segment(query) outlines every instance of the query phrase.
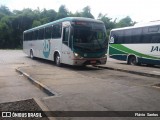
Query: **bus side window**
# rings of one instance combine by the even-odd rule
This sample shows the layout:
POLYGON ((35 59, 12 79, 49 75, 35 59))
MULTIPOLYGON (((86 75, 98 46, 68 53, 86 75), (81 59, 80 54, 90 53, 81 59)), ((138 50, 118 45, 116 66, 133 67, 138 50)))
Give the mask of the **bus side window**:
POLYGON ((151 41, 150 35, 148 31, 148 27, 143 27, 142 42, 143 43, 150 43, 151 41))
POLYGON ((158 26, 153 26, 148 28, 148 32, 158 32, 159 28, 158 26))
POLYGON ((63 43, 67 45, 68 45, 69 33, 69 27, 65 27, 67 28, 63 28, 63 43))
POLYGON ((151 43, 160 43, 160 33, 156 34, 152 34, 151 37, 151 43))
POLYGON ((142 43, 142 28, 134 28, 132 31, 132 43, 142 43))
POLYGON ((29 32, 28 35, 28 40, 32 40, 32 36, 33 32, 29 32))
POLYGON ((118 31, 117 32, 117 41, 115 41, 116 44, 120 44, 123 43, 124 39, 124 31, 122 30, 118 31))
POLYGON ((26 41, 30 40, 29 39, 29 33, 25 33, 26 35, 26 41))
POLYGON ((62 28, 61 24, 58 24, 53 26, 52 34, 52 38, 61 38, 61 31, 62 33, 61 29, 62 31, 61 26, 62 28))
POLYGON ((50 27, 46 27, 45 30, 45 39, 51 39, 51 37, 52 27, 48 26, 50 27))
POLYGON ((37 40, 38 32, 36 29, 34 32, 33 30, 33 35, 32 36, 33 40, 37 40))
POLYGON ((39 28, 38 35, 38 39, 44 39, 44 28, 40 29, 39 28))
POLYGON ((148 28, 148 32, 150 37, 150 43, 159 43, 160 41, 160 33, 158 33, 159 29, 159 26, 153 26, 148 28))
POLYGON ((124 30, 124 43, 128 44, 126 43, 132 43, 133 42, 132 39, 132 30, 128 29, 129 30, 124 30))

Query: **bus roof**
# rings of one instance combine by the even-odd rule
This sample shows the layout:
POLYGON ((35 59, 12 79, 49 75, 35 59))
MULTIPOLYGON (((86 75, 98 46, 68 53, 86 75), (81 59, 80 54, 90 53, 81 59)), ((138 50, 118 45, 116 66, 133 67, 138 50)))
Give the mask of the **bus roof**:
POLYGON ((136 27, 140 26, 139 27, 147 26, 151 26, 160 25, 160 21, 158 19, 157 21, 153 21, 145 23, 138 23, 133 26, 138 26, 136 27))
POLYGON ((73 21, 71 22, 78 21, 86 21, 90 22, 103 23, 102 21, 89 18, 81 17, 67 17, 65 18, 64 18, 51 22, 38 26, 24 31, 24 34, 26 32, 33 31, 37 29, 43 28, 43 27, 52 25, 58 23, 66 21, 73 21))
POLYGON ((145 27, 153 26, 160 25, 160 21, 152 21, 154 22, 142 23, 138 23, 133 26, 126 27, 113 29, 111 31, 123 30, 128 29, 136 28, 145 27))

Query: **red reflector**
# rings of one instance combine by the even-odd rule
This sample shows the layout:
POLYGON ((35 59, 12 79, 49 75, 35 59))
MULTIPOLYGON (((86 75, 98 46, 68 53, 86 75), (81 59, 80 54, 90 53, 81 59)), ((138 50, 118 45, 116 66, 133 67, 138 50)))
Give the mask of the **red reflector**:
POLYGON ((90 61, 91 64, 95 64, 97 62, 95 61, 90 61))

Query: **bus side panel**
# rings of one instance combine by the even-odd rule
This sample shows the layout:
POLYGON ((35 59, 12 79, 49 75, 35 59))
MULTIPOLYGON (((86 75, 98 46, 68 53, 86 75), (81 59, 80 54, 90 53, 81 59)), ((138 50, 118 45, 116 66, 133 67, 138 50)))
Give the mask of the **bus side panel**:
POLYGON ((51 42, 51 49, 49 57, 49 61, 50 60, 54 61, 54 53, 57 51, 60 55, 61 57, 61 46, 62 42, 61 38, 57 39, 51 39, 50 44, 51 42))
POLYGON ((111 58, 114 58, 120 60, 126 60, 128 54, 129 55, 136 55, 134 56, 138 57, 138 61, 141 63, 150 64, 158 64, 160 60, 160 52, 158 50, 157 44, 110 44, 109 49, 109 54, 111 58))
POLYGON ((35 49, 32 41, 23 41, 23 50, 29 57, 30 55, 30 50, 32 49, 34 53, 34 57, 35 56, 35 52, 34 49, 35 49))
MULTIPOLYGON (((156 60, 156 58, 159 59, 160 59, 160 53, 158 49, 157 48, 157 44, 149 43, 151 44, 121 44, 125 47, 128 48, 128 52, 132 53, 138 56, 148 58, 154 58, 154 56, 156 60)), ((125 51, 125 48, 122 50, 125 51)))
POLYGON ((44 58, 41 56, 41 52, 43 49, 43 41, 45 40, 37 40, 33 42, 35 43, 34 46, 35 46, 34 49, 35 53, 38 58, 44 58))
POLYGON ((73 57, 73 52, 67 45, 63 44, 62 45, 62 58, 61 56, 62 60, 61 62, 66 64, 73 65, 73 59, 72 61, 73 57))
POLYGON ((57 51, 58 51, 61 56, 61 39, 46 39, 44 40, 38 40, 36 44, 37 44, 37 48, 36 46, 38 52, 38 56, 41 58, 48 60, 54 61, 54 52, 57 51))
POLYGON ((155 65, 153 64, 160 65, 160 60, 156 60, 143 58, 138 58, 138 60, 140 63, 147 64, 152 64, 155 65))
POLYGON ((35 41, 23 41, 23 50, 29 57, 30 53, 30 50, 34 51, 33 52, 34 57, 43 58, 40 54, 41 48, 42 50, 41 44, 42 40, 37 40, 35 41))
POLYGON ((27 54, 28 56, 30 54, 28 49, 30 49, 26 46, 28 46, 27 43, 27 41, 23 41, 23 52, 27 54))
POLYGON ((127 55, 111 55, 108 57, 118 60, 126 61, 127 59, 127 55))
POLYGON ((126 61, 127 59, 127 53, 122 51, 120 47, 116 47, 120 45, 117 44, 116 46, 113 44, 109 44, 109 50, 108 48, 109 53, 109 57, 114 59, 126 61))

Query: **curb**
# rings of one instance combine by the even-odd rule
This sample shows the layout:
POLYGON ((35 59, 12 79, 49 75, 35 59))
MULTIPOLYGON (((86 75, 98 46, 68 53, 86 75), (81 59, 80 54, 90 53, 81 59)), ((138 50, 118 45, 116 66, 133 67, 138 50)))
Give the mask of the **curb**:
POLYGON ((118 71, 125 72, 138 75, 150 77, 160 78, 160 75, 158 75, 150 73, 141 72, 128 70, 127 69, 117 68, 110 67, 104 66, 96 66, 96 67, 105 69, 114 70, 118 71))
POLYGON ((56 96, 57 94, 51 91, 53 90, 50 89, 45 85, 34 79, 29 75, 23 71, 18 68, 17 67, 16 72, 17 72, 24 75, 29 81, 41 90, 45 93, 50 96, 56 96))

